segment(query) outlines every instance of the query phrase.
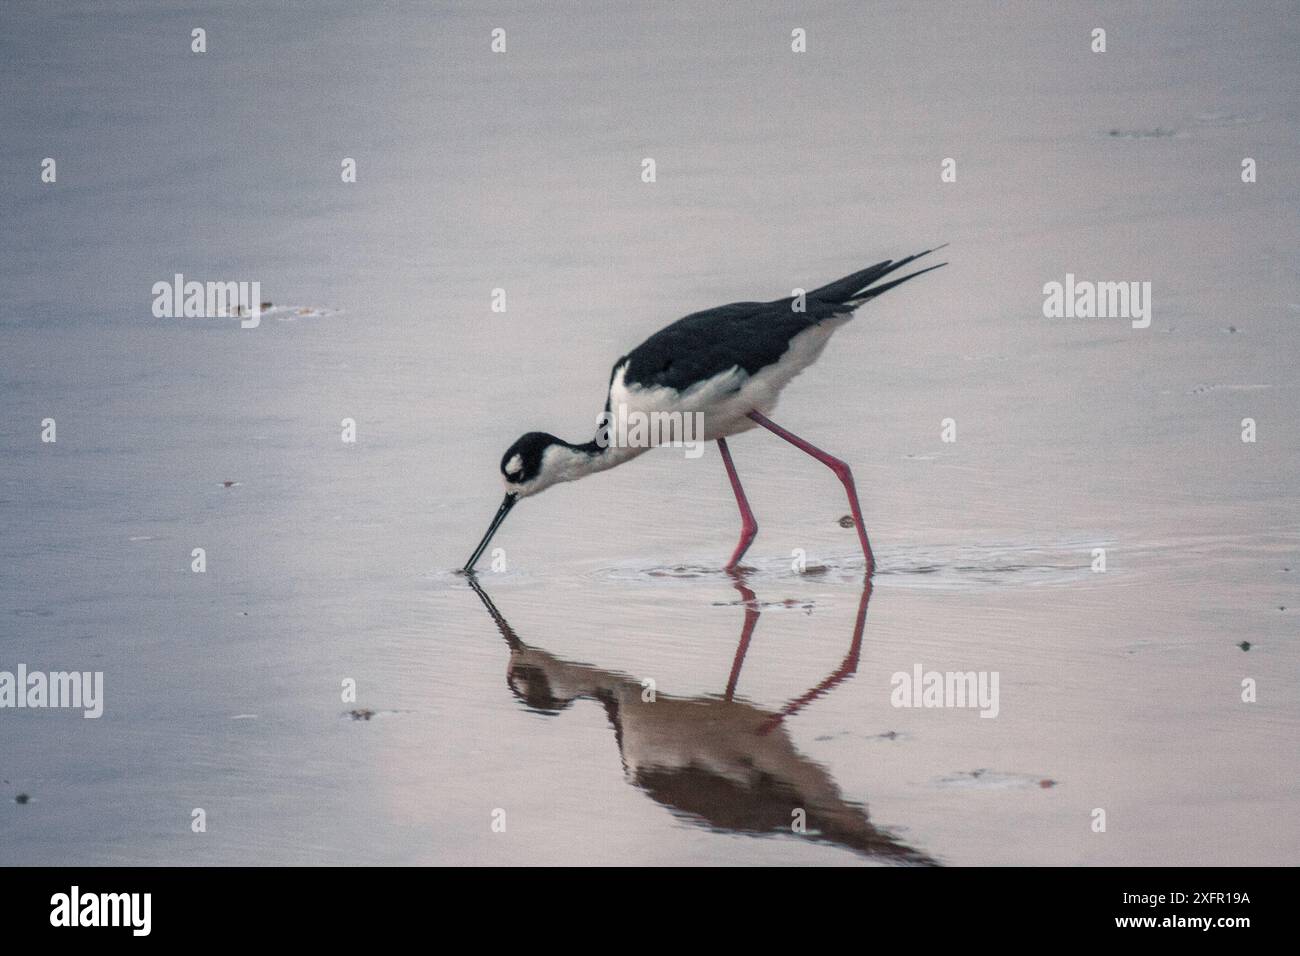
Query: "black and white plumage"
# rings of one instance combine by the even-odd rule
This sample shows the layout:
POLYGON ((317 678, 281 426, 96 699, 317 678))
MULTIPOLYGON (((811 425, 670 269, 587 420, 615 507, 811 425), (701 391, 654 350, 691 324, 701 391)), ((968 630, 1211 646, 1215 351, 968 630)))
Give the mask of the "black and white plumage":
MULTIPOLYGON (((935 249, 896 260, 886 260, 801 295, 767 302, 738 302, 691 314, 662 329, 614 363, 605 405, 606 415, 698 415, 703 426, 702 441, 719 440, 743 514, 747 509, 725 445, 725 438, 759 426, 780 429, 766 420, 785 386, 819 357, 834 331, 849 321, 861 305, 909 280, 946 264, 941 263, 886 281, 882 280, 935 249)), ((465 570, 469 571, 514 502, 557 484, 611 468, 644 452, 654 446, 610 443, 599 433, 593 441, 575 444, 543 432, 527 432, 502 457, 501 468, 508 497, 465 570)), ((786 433, 781 436, 798 444, 802 441, 786 433)), ((810 445, 803 450, 822 455, 810 445)))
POLYGON ((852 318, 856 309, 880 294, 939 265, 872 287, 876 282, 933 250, 894 261, 887 260, 807 293, 801 302, 794 297, 767 302, 738 302, 689 315, 660 330, 614 365, 607 408, 625 404, 629 409, 699 411, 704 415, 706 441, 758 427, 747 416, 750 411, 771 413, 782 389, 820 356, 832 333, 852 318))
POLYGON ((736 370, 736 379, 751 378, 780 363, 802 333, 817 328, 834 330, 834 323, 848 320, 859 306, 905 281, 939 266, 933 266, 872 288, 873 283, 926 254, 922 253, 896 261, 885 261, 807 293, 799 311, 795 296, 768 302, 738 302, 687 315, 656 333, 615 364, 611 384, 621 376, 624 387, 647 389, 666 387, 681 393, 736 370))

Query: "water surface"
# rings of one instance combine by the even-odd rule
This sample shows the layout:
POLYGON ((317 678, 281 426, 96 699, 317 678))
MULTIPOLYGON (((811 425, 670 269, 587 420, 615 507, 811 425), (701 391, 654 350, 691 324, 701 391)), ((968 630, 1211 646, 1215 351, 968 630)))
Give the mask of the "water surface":
POLYGON ((173 7, 136 2, 1 7, 0 268, 0 668, 103 670, 105 716, 34 710, 0 712, 0 863, 1282 864, 1296 860, 1298 514, 1297 37, 1294 4, 1121 6, 821 4, 814 7, 637 5, 613 15, 579 3, 446 8, 425 3, 173 7), (499 501, 498 456, 524 430, 589 437, 613 360, 673 317, 730 300, 776 297, 944 240, 950 266, 873 302, 787 394, 776 420, 852 463, 881 569, 868 596, 838 483, 824 468, 768 435, 749 432, 732 447, 762 529, 740 583, 718 571, 739 529, 716 450, 695 461, 666 450, 519 506, 498 536, 508 570, 480 575, 481 595, 456 573, 499 501), (282 311, 249 331, 232 321, 153 319, 149 288, 173 275, 256 280, 282 311), (1153 282, 1153 325, 1042 318, 1042 285, 1066 276, 1153 282), (999 714, 891 706, 891 674, 923 668, 1000 673, 999 714), (1090 54, 1086 37, 1103 22, 1111 52, 1090 54), (57 185, 38 182, 43 156, 58 158, 57 185), (192 27, 208 29, 208 54, 188 52, 192 27), (508 29, 507 55, 488 52, 494 25, 508 29), (793 27, 808 29, 809 53, 789 53, 793 27), (790 833, 791 805, 807 811, 809 833, 790 833), (1241 157, 1259 161, 1258 183, 1239 181, 1241 157), (358 182, 340 182, 342 157, 358 160, 358 182), (38 441, 45 417, 57 419, 57 444, 38 441), (938 181, 947 156, 958 159, 958 182, 938 181), (357 421, 356 445, 339 441, 343 418, 357 421), (644 157, 657 159, 657 183, 640 182, 644 157), (207 573, 190 572, 193 548, 207 550, 207 573), (490 311, 492 289, 507 289, 507 312, 490 311))

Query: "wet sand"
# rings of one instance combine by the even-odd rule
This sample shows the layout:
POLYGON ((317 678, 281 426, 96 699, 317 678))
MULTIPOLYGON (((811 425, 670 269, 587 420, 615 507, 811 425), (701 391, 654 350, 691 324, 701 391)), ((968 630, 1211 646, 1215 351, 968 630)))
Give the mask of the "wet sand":
POLYGON ((103 670, 105 712, 0 711, 0 863, 1289 864, 1298 857, 1295 613, 1300 607, 1296 221, 1297 42, 1291 5, 1079 10, 828 5, 794 16, 773 5, 693 19, 680 7, 651 5, 615 25, 578 6, 470 15, 399 3, 377 11, 324 5, 314 20, 220 8, 208 18, 209 54, 188 53, 192 16, 135 6, 0 10, 3 229, 0 233, 0 668, 103 670), (785 396, 775 420, 852 463, 881 570, 865 603, 855 539, 835 477, 768 434, 738 437, 732 448, 761 527, 741 587, 721 571, 740 524, 716 448, 694 461, 668 449, 519 505, 497 538, 509 570, 481 575, 482 597, 457 573, 499 501, 498 456, 524 430, 589 437, 613 360, 673 317, 731 300, 776 297, 942 240, 950 266, 871 303, 785 396), (293 307, 246 331, 233 320, 152 318, 149 287, 175 274, 260 280, 267 299, 293 307), (1044 319, 1042 287, 1065 276, 1153 282, 1153 321, 1044 319), (892 707, 892 674, 924 669, 999 672, 1000 712, 892 707), (1088 53, 1088 31, 1104 20, 1111 52, 1088 53), (487 33, 506 25, 509 53, 492 57, 487 33), (37 180, 44 155, 59 158, 57 186, 37 180), (788 52, 792 27, 809 30, 809 53, 788 52), (809 833, 790 833, 791 806, 808 810, 809 833), (1240 182, 1241 157, 1259 160, 1259 182, 1240 182), (343 156, 358 159, 358 182, 339 182, 343 156), (957 183, 938 181, 945 156, 958 158, 957 183), (640 182, 642 157, 657 158, 658 182, 640 182), (57 444, 39 442, 44 417, 57 419, 57 444), (357 444, 339 441, 343 418, 357 420, 357 444), (507 313, 489 310, 495 287, 507 289, 507 313), (207 833, 190 832, 193 808, 207 811, 207 833), (189 570, 194 547, 207 550, 207 572, 189 570), (791 570, 797 548, 815 573, 791 570))

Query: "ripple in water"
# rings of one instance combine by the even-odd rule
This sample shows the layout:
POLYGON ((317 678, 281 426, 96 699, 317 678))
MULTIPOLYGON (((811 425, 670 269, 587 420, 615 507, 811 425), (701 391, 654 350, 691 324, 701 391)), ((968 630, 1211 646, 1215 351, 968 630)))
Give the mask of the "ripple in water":
MULTIPOLYGON (((902 548, 878 555, 874 581, 878 586, 945 589, 967 589, 975 587, 1012 587, 1074 584, 1091 576, 1092 548, 1105 545, 1105 541, 1081 543, 1048 548, 1024 545, 1005 545, 990 547, 962 546, 902 548)), ((828 557, 806 565, 801 572, 790 559, 776 558, 747 561, 743 567, 745 581, 754 584, 767 580, 806 578, 829 583, 861 583, 863 564, 859 554, 850 553, 828 557)), ((587 577, 629 583, 652 583, 666 581, 732 581, 733 575, 722 568, 698 564, 661 565, 648 567, 626 564, 593 569, 587 577)))

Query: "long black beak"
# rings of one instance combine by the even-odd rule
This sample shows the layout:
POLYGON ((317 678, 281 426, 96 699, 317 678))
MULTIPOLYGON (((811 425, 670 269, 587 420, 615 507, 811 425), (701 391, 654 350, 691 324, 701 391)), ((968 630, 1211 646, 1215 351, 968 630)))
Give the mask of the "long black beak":
POLYGON ((500 507, 483 538, 462 570, 467 574, 472 573, 475 564, 487 547, 490 541, 508 514, 519 498, 518 494, 511 492, 506 494, 500 507))

